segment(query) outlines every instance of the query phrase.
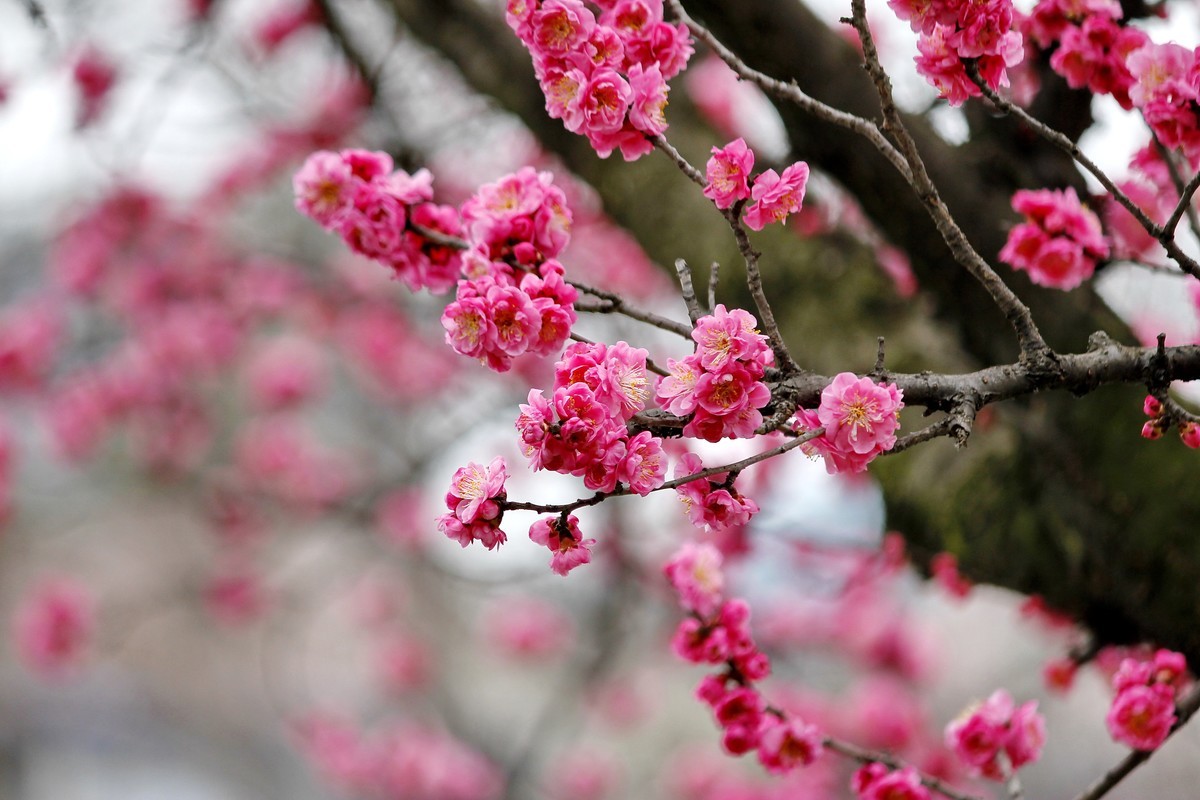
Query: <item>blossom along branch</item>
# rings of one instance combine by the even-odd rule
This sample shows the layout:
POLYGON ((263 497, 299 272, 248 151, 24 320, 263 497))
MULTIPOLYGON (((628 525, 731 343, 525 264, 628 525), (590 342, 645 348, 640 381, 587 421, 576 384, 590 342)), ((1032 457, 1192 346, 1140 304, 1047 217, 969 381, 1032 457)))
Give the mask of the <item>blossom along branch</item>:
POLYGON ((890 80, 882 67, 866 17, 864 0, 852 0, 852 22, 862 43, 866 67, 876 86, 884 116, 884 128, 897 140, 900 150, 911 170, 910 183, 923 202, 939 232, 956 259, 988 292, 1016 333, 1023 358, 1033 360, 1041 369, 1052 368, 1053 354, 1037 327, 1030 311, 970 243, 947 209, 927 172, 916 145, 896 109, 892 95, 890 80))
POLYGON ((803 92, 795 83, 786 83, 751 68, 747 65, 712 33, 689 16, 679 0, 665 0, 675 17, 683 22, 694 36, 708 46, 732 69, 742 78, 751 82, 767 93, 794 104, 820 118, 855 132, 863 136, 887 158, 906 180, 911 182, 911 172, 903 156, 875 125, 869 121, 821 102, 803 92))
MULTIPOLYGON (((728 482, 732 483, 738 474, 749 467, 780 455, 810 442, 824 435, 825 428, 817 428, 791 439, 783 444, 766 451, 726 465, 705 468, 693 473, 670 480, 651 490, 651 492, 674 489, 689 483, 716 475, 729 474, 728 482)), ((606 492, 598 492, 592 496, 561 504, 540 504, 532 502, 503 500, 500 504, 505 510, 527 510, 545 513, 566 514, 583 507, 596 505, 611 497, 626 496, 635 493, 628 485, 618 485, 614 490, 606 492)))
MULTIPOLYGON (((1176 191, 1181 197, 1180 203, 1184 202, 1183 198, 1188 194, 1187 185, 1184 180, 1175 156, 1163 142, 1157 131, 1151 127, 1151 135, 1154 148, 1160 155, 1176 191)), ((1186 205, 1177 204, 1175 210, 1183 212, 1187 217, 1193 234, 1200 237, 1200 217, 1189 201, 1186 205)), ((1164 223, 1164 230, 1173 234, 1175 229, 1175 225, 1168 226, 1164 223)), ((1146 119, 1143 113, 1143 122, 1146 119)))
MULTIPOLYGON (((572 280, 567 282, 573 287, 602 301, 605 305, 586 307, 580 309, 594 313, 616 313, 678 335, 684 338, 690 337, 692 328, 687 325, 635 307, 630 304, 620 295, 572 280)), ((437 245, 457 250, 464 251, 470 249, 470 243, 460 237, 447 234, 441 231, 409 221, 408 225, 413 231, 437 245)))
POLYGON ((1154 222, 1139 205, 1135 202, 1067 136, 1051 128, 1035 118, 1022 108, 1001 96, 984 81, 975 63, 968 62, 964 65, 968 75, 990 101, 1003 111, 1016 117, 1031 128, 1040 136, 1061 149, 1074 159, 1097 179, 1117 202, 1128 211, 1149 234, 1161 243, 1169 255, 1185 272, 1200 280, 1200 264, 1185 253, 1174 240, 1175 229, 1185 208, 1189 207, 1191 199, 1200 183, 1200 172, 1192 178, 1167 222, 1161 226, 1154 222))
MULTIPOLYGON (((1157 750, 1153 749, 1133 750, 1117 765, 1103 776, 1094 784, 1077 796, 1074 800, 1099 800, 1106 795, 1137 768, 1150 759, 1157 750)), ((1200 683, 1192 686, 1191 690, 1181 699, 1176 708, 1177 719, 1167 734, 1168 738, 1183 727, 1200 709, 1200 683)))

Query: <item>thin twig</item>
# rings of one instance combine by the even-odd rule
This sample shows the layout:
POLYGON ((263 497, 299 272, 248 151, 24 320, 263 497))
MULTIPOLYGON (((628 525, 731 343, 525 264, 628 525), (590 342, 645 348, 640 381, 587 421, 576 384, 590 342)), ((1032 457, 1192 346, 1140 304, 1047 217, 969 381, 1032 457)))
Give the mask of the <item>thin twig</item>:
MULTIPOLYGON (((581 310, 596 313, 616 313, 679 335, 684 338, 690 338, 692 327, 636 307, 632 306, 619 295, 574 281, 566 281, 575 289, 603 301, 605 305, 583 306, 581 310)), ((464 239, 417 224, 409 220, 407 227, 436 245, 464 251, 469 248, 469 243, 464 239)))
POLYGON ((915 142, 906 127, 894 102, 890 80, 881 64, 866 17, 865 0, 852 0, 853 17, 850 21, 860 37, 867 71, 875 84, 884 118, 884 130, 892 135, 911 170, 910 184, 919 196, 954 257, 986 290, 1014 329, 1023 358, 1038 366, 1040 371, 1052 374, 1055 368, 1053 352, 1040 333, 1028 308, 973 247, 946 207, 927 171, 915 142))
MULTIPOLYGON (((868 750, 831 737, 824 737, 822 744, 826 749, 864 764, 875 763, 880 763, 892 769, 898 769, 904 766, 901 762, 887 754, 868 750)), ((922 784, 935 791, 953 800, 980 800, 976 796, 963 793, 958 791, 940 779, 921 773, 920 778, 922 784)))
POLYGON ((716 302, 716 295, 719 279, 720 265, 718 261, 713 261, 710 266, 707 297, 709 314, 715 308, 716 302))
POLYGON ((691 269, 684 259, 676 259, 675 266, 683 299, 687 308, 689 316, 694 327, 704 314, 700 308, 693 283, 691 269))
POLYGON ((792 357, 784 341, 763 288, 761 274, 758 264, 759 253, 752 247, 747 233, 739 218, 742 202, 722 212, 732 231, 739 250, 744 258, 747 274, 747 284, 759 315, 759 321, 772 346, 776 360, 776 365, 788 375, 801 373, 803 371, 792 357))
POLYGON ((654 145, 667 154, 687 177, 702 188, 707 187, 708 183, 707 178, 680 153, 665 137, 660 134, 650 138, 654 145))
POLYGON ((693 36, 702 41, 742 78, 756 85, 768 94, 791 103, 821 119, 855 132, 867 139, 901 174, 906 180, 911 181, 909 169, 902 155, 874 124, 870 121, 827 105, 806 94, 794 83, 785 83, 749 67, 706 28, 698 23, 687 14, 679 0, 666 0, 673 14, 688 27, 693 36))

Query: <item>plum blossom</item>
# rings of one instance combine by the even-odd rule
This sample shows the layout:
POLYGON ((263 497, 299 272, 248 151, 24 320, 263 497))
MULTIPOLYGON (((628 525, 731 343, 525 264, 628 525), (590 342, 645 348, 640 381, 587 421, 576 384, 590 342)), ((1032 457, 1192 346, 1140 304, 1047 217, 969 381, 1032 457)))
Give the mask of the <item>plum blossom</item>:
POLYGON ((1038 712, 1036 701, 1030 701, 1015 708, 1011 696, 1003 689, 995 691, 985 702, 969 707, 945 728, 945 743, 974 773, 998 781, 1007 780, 1007 773, 1039 759, 1045 739, 1045 722, 1038 712))
POLYGON ((508 475, 503 457, 498 456, 486 467, 474 462, 458 469, 453 476, 445 501, 450 513, 438 517, 438 528, 450 538, 457 540, 464 548, 477 539, 488 549, 493 549, 506 541, 506 535, 499 527, 504 513, 503 502, 508 497, 504 485, 508 475))
POLYGON ((1069 187, 1064 190, 1019 190, 1012 196, 1013 209, 1025 215, 1026 221, 1013 227, 999 257, 1016 268, 1028 272, 1031 280, 1040 285, 1066 290, 1076 287, 1093 274, 1098 261, 1108 257, 1110 250, 1096 215, 1082 205, 1074 190, 1069 187))
POLYGON ((572 570, 580 565, 590 563, 591 557, 590 547, 596 543, 595 539, 584 539, 578 525, 578 519, 573 515, 568 515, 565 520, 557 516, 543 517, 533 523, 529 531, 529 536, 532 541, 548 548, 552 552, 551 569, 558 575, 565 576, 572 570))
POLYGON ((751 193, 752 203, 746 208, 744 219, 747 226, 754 230, 762 230, 767 224, 785 221, 788 216, 801 210, 810 169, 806 162, 797 162, 786 167, 781 175, 770 168, 755 178, 751 193))
POLYGON ((718 209, 728 209, 736 202, 750 197, 750 176, 755 160, 754 152, 748 147, 743 139, 739 137, 721 148, 712 147, 712 156, 708 161, 706 167, 707 186, 703 189, 703 195, 714 201, 718 209))

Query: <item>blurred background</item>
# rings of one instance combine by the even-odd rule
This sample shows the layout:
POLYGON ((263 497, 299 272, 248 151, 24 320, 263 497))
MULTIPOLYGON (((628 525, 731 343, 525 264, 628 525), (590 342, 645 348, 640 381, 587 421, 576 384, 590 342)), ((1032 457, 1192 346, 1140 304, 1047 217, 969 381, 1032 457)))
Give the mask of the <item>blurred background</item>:
MULTIPOLYGON (((660 570, 678 544, 699 536, 672 497, 619 498, 579 517, 598 542, 594 563, 560 578, 524 534, 534 515, 506 515, 510 542, 494 553, 460 548, 433 525, 455 468, 503 454, 510 465, 509 497, 558 503, 583 495, 578 481, 526 470, 511 427, 530 387, 549 387, 553 364, 523 361, 502 378, 445 347, 437 320, 447 298, 410 292, 294 211, 290 176, 314 149, 383 149, 405 170, 431 169, 438 202, 454 203, 525 163, 552 170, 574 213, 567 274, 674 319, 687 319, 665 264, 722 265, 719 301, 748 306, 733 239, 707 202, 662 158, 602 161, 546 115, 526 54, 504 24, 502 4, 471 0, 9 0, 0 7, 0 614, 0 800, 647 798, 690 800, 848 797, 851 766, 829 758, 785 780, 721 753, 718 728, 692 691, 704 672, 672 657, 669 638, 683 615, 660 570)), ((1135 389, 1064 425, 1052 400, 982 416, 967 454, 942 443, 880 463, 877 477, 837 478, 798 454, 746 472, 739 483, 763 508, 749 526, 714 540, 725 555, 728 594, 751 599, 757 639, 775 663, 766 696, 841 738, 899 754, 986 797, 998 791, 961 774, 940 742, 946 722, 999 687, 1040 704, 1050 733, 1043 761, 1023 771, 1029 797, 1072 797, 1125 753, 1103 730, 1112 660, 1082 670, 1068 691, 1046 689, 1042 665, 1099 644, 1131 644, 1151 634, 1183 651, 1194 646, 1196 543, 1176 547, 1196 499, 1161 492, 1194 470, 1183 454, 1134 456, 1141 402, 1135 389), (997 585, 971 589, 925 580, 932 555, 952 551, 966 576, 997 585), (1033 594, 1104 633, 1093 638, 1028 599, 1033 594), (1119 419, 1129 437, 1097 436, 1097 418, 1119 419)), ((672 86, 669 137, 696 164, 732 136, 744 135, 769 164, 809 157, 815 172, 804 214, 761 237, 768 288, 795 356, 815 371, 870 370, 883 334, 891 369, 959 371, 1008 356, 971 290, 940 282, 941 256, 902 240, 904 201, 882 216, 854 177, 859 153, 779 111, 701 51, 672 86)), ((1101 322, 1118 337, 1137 335, 1103 301, 1146 330, 1170 329, 1173 343, 1196 338, 1195 310, 1177 284, 1145 293, 1116 268, 1054 319, 1051 335, 1075 343, 1101 322)), ((941 104, 909 74, 910 32, 893 24, 880 30, 904 103, 934 146, 978 169, 984 121, 941 104)), ((1189 797, 1200 739, 1188 730, 1111 797, 1189 797)), ((1015 170, 948 193, 985 237, 1002 237, 1015 170)), ((689 352, 682 342, 627 319, 585 314, 576 330, 593 341, 629 340, 662 362, 689 352)), ((853 55, 829 7, 809 53, 815 75, 836 94, 840 60, 853 55)), ((1079 127, 1116 154, 1123 128, 1101 101, 1079 127)), ((990 166, 1033 156, 992 142, 990 166)), ((753 452, 729 446, 702 451, 708 464, 753 452)))

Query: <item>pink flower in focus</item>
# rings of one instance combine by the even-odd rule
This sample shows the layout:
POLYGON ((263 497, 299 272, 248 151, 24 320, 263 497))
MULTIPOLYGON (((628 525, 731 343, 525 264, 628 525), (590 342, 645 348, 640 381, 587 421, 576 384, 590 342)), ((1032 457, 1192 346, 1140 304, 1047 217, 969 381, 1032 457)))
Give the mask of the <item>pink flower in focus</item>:
POLYGON ((820 405, 817 410, 817 418, 826 430, 824 438, 837 450, 862 456, 885 452, 895 444, 895 432, 899 426, 898 412, 903 407, 902 394, 894 384, 877 384, 865 377, 860 378, 849 372, 838 374, 822 392, 820 405))
POLYGON ((596 543, 596 539, 583 539, 575 515, 569 515, 564 526, 560 517, 556 516, 539 518, 530 528, 529 535, 531 540, 550 549, 552 553, 551 568, 557 574, 565 576, 576 567, 590 562, 591 556, 590 547, 596 543))
POLYGON ((81 662, 95 626, 93 599, 83 585, 69 578, 53 578, 42 580, 24 599, 17 611, 14 621, 15 646, 19 657, 29 669, 46 679, 62 678, 81 662))
POLYGON ((803 202, 809 173, 809 168, 806 162, 798 162, 786 167, 781 176, 773 170, 767 170, 755 179, 750 195, 754 201, 745 211, 744 220, 747 226, 754 230, 762 230, 767 224, 785 221, 788 216, 799 211, 803 202))
POLYGON ((729 208, 737 201, 746 199, 751 196, 749 181, 755 158, 754 152, 748 147, 743 139, 739 137, 722 148, 712 148, 712 155, 706 164, 706 177, 708 184, 703 191, 704 196, 711 198, 719 209, 729 208))

